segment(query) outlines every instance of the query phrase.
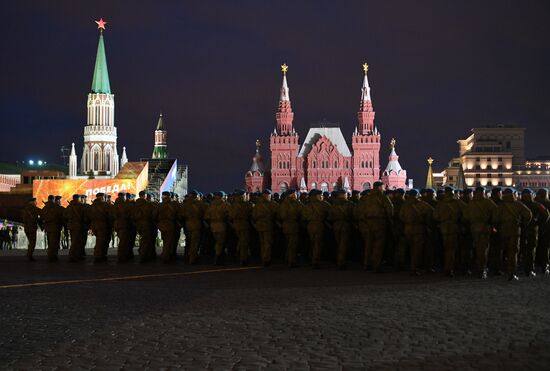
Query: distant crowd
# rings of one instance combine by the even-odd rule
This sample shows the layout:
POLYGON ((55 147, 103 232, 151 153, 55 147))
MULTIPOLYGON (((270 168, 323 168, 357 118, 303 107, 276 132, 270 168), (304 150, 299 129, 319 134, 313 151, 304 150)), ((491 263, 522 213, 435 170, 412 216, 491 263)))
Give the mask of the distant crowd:
POLYGON ((69 259, 72 263, 84 260, 87 237, 90 231, 95 236, 94 263, 105 263, 111 239, 118 239, 117 260, 121 264, 137 257, 143 264, 156 259, 157 237, 160 231, 162 250, 160 257, 164 263, 176 262, 179 242, 184 236, 185 246, 181 259, 189 264, 205 263, 224 264, 230 258, 244 265, 259 260, 267 267, 274 260, 285 260, 290 268, 306 263, 319 270, 322 260, 344 270, 350 262, 360 262, 364 269, 379 272, 408 269, 412 275, 441 271, 451 277, 457 274, 474 274, 483 279, 489 274, 500 275, 506 273, 510 280, 518 280, 518 266, 522 268, 526 276, 535 276, 538 272, 549 276, 550 228, 550 202, 547 189, 539 189, 536 193, 529 189, 522 190, 478 187, 456 190, 451 187, 440 189, 385 190, 382 182, 376 182, 371 190, 347 192, 342 190, 329 193, 316 190, 304 194, 291 189, 280 195, 267 190, 254 193, 237 190, 228 195, 221 191, 206 195, 194 190, 181 199, 174 193, 164 192, 160 201, 143 191, 137 196, 121 192, 113 202, 108 195, 98 193, 92 203, 88 205, 86 196, 74 195, 66 207, 61 205, 61 196, 49 196, 43 207, 38 209, 36 199, 31 199, 23 214, 24 228, 29 242, 27 257, 32 262, 38 228, 43 228, 47 237, 47 254, 49 262, 57 261, 62 233, 66 232, 70 238, 69 259))

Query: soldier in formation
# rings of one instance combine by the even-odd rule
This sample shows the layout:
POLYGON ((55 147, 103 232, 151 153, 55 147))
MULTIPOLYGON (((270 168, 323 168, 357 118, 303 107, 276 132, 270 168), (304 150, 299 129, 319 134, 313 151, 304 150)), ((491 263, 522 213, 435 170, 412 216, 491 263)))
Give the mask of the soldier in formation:
POLYGON ((65 209, 60 204, 60 197, 50 196, 41 210, 33 198, 23 211, 23 220, 29 243, 27 257, 32 261, 37 229, 44 228, 47 238, 48 261, 56 261, 63 227, 70 233, 69 260, 75 262, 85 259, 85 245, 90 229, 95 237, 94 260, 98 264, 107 260, 107 251, 114 234, 118 240, 117 259, 120 264, 133 259, 135 242, 139 235, 139 262, 146 263, 156 259, 157 237, 160 231, 162 262, 171 263, 177 260, 182 232, 185 237, 184 259, 193 265, 210 256, 217 265, 224 264, 229 257, 247 266, 251 259, 259 258, 266 268, 275 258, 284 256, 289 268, 308 259, 315 270, 320 268, 322 259, 331 259, 339 269, 344 269, 348 262, 359 259, 365 269, 381 272, 393 266, 396 271, 408 266, 412 275, 434 272, 438 268, 451 277, 457 272, 465 274, 475 273, 480 278, 486 278, 489 273, 499 275, 504 266, 510 280, 518 280, 517 269, 519 263, 527 276, 535 276, 538 270, 549 275, 550 235, 550 203, 547 189, 538 190, 536 195, 529 189, 521 190, 494 188, 489 194, 484 187, 458 192, 449 186, 438 192, 432 189, 386 191, 382 182, 375 182, 372 189, 350 195, 342 189, 330 194, 315 190, 303 195, 292 189, 280 195, 267 190, 253 195, 238 189, 229 197, 221 191, 205 196, 197 191, 191 191, 182 201, 174 193, 164 192, 160 203, 144 192, 140 192, 138 200, 131 193, 119 193, 114 202, 99 192, 90 206, 83 195, 75 195, 65 209), (362 252, 354 254, 353 246, 362 246, 362 252))

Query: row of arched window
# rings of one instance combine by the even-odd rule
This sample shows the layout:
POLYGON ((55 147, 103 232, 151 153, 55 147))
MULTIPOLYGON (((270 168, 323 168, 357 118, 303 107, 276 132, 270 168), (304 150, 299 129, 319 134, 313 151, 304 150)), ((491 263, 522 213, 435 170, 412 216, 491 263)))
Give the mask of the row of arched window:
POLYGON ((373 163, 371 159, 370 161, 361 161, 361 168, 371 168, 373 167, 373 163))
MULTIPOLYGON (((328 160, 323 160, 319 162, 319 168, 330 168, 328 160)), ((312 162, 312 168, 317 168, 318 166, 318 164, 316 160, 315 160, 313 161, 312 162)), ((339 166, 339 165, 338 161, 334 161, 333 168, 338 168, 339 166)), ((345 163, 345 167, 347 168, 349 167, 349 163, 347 160, 345 163)))
POLYGON ((278 164, 280 169, 289 169, 290 167, 290 161, 279 161, 279 163, 278 164))

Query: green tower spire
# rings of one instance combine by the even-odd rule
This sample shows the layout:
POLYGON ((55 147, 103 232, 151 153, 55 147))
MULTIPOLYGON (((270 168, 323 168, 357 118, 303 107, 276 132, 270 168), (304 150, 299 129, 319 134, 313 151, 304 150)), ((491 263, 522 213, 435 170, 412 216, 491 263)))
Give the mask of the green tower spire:
POLYGON ((91 89, 93 93, 100 93, 111 94, 108 72, 105 49, 104 45, 103 34, 103 30, 100 33, 95 65, 92 85, 91 89))
POLYGON ((155 132, 155 144, 152 156, 153 159, 164 159, 168 158, 167 145, 167 134, 162 113, 160 113, 155 132))

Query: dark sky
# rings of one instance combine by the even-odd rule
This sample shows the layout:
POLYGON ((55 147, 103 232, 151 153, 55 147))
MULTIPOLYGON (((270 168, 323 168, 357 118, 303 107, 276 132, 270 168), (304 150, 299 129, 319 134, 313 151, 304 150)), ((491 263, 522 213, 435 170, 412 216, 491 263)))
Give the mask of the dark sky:
POLYGON ((60 163, 59 147, 75 142, 80 157, 86 114, 86 99, 90 89, 98 37, 95 20, 102 17, 108 22, 105 39, 111 87, 115 96, 119 154, 126 145, 130 161, 150 156, 153 144, 153 132, 160 109, 164 112, 169 136, 169 153, 190 166, 190 187, 208 190, 241 187, 255 149, 254 140, 259 137, 265 145, 263 153, 268 158, 268 135, 273 129, 281 79, 280 66, 284 61, 290 66, 288 77, 296 127, 303 140, 309 127, 324 119, 340 124, 348 142, 356 122, 362 79, 361 63, 367 61, 377 124, 383 139, 381 157, 385 168, 390 138, 395 136, 402 165, 420 187, 425 181, 427 155, 435 157, 438 171, 457 151, 456 140, 467 136, 471 127, 499 122, 514 122, 527 128, 527 156, 548 154, 550 114, 550 1, 333 1, 87 1, 2 1, 2 30, 0 62, 0 118, 2 125, 0 161, 39 159, 60 163))

